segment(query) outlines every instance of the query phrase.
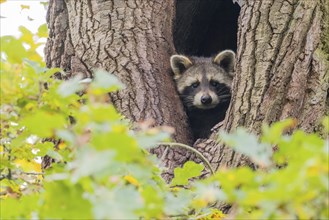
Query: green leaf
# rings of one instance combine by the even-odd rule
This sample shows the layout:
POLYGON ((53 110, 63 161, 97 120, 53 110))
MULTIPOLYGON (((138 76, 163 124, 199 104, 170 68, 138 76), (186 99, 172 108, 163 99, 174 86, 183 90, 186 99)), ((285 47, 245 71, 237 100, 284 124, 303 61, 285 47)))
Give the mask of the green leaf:
POLYGON ((144 202, 141 196, 137 190, 134 186, 127 186, 123 188, 117 187, 110 190, 106 188, 98 185, 95 189, 95 193, 88 196, 89 199, 93 205, 94 219, 138 219, 141 217, 137 215, 137 211, 144 206, 144 202))
POLYGON ((153 218, 156 217, 160 218, 161 216, 164 204, 163 198, 162 197, 162 193, 159 191, 155 190, 155 188, 149 185, 148 185, 144 187, 142 192, 141 193, 142 196, 145 202, 145 206, 144 207, 141 211, 142 216, 149 216, 150 218, 153 217, 153 218))
POLYGON ((67 180, 58 181, 46 182, 44 185, 45 191, 43 196, 43 202, 39 214, 41 219, 92 219, 91 204, 88 200, 84 198, 84 189, 82 185, 78 183, 72 184, 67 180))
MULTIPOLYGON (((93 105, 95 106, 89 105, 91 106, 84 106, 81 110, 77 115, 77 121, 78 121, 82 124, 90 124, 90 122, 98 123, 113 122, 118 123, 116 122, 121 122, 122 117, 116 110, 113 105, 93 105)), ((124 130, 127 130, 126 126, 125 128, 124 126, 124 130)))
POLYGON ((6 60, 12 63, 22 63, 23 59, 23 58, 27 57, 27 50, 23 47, 22 42, 23 41, 18 40, 15 38, 11 36, 3 36, 5 37, 1 37, 1 43, 0 41, 1 48, 1 52, 4 52, 6 56, 5 55, 6 60))
POLYGON ((278 142, 281 138, 284 131, 295 126, 296 124, 296 120, 291 119, 288 119, 278 122, 275 123, 270 126, 266 125, 263 125, 262 130, 263 130, 262 135, 262 141, 265 142, 273 144, 277 144, 278 142))
POLYGON ((200 176, 202 171, 204 168, 205 167, 201 164, 198 164, 192 161, 188 161, 184 164, 183 168, 177 167, 179 168, 175 168, 174 173, 174 177, 171 183, 172 186, 179 185, 186 185, 189 183, 189 179, 200 176))
POLYGON ((142 133, 141 133, 136 136, 136 139, 139 145, 140 146, 146 149, 146 148, 157 147, 159 143, 165 141, 170 140, 170 134, 166 132, 160 131, 158 132, 150 134, 142 133))
POLYGON ((70 144, 73 145, 75 143, 76 139, 75 134, 72 132, 68 130, 58 130, 56 133, 57 136, 63 140, 64 140, 70 144))
POLYGON ((171 215, 180 215, 185 214, 183 215, 188 215, 189 205, 193 199, 194 195, 190 190, 185 190, 183 189, 174 194, 168 191, 165 197, 165 205, 164 210, 166 214, 171 215))
POLYGON ((230 134, 223 132, 220 135, 222 141, 226 144, 234 148, 238 152, 250 157, 253 161, 263 166, 267 166, 271 165, 272 150, 271 145, 259 142, 257 136, 250 134, 243 128, 237 128, 237 129, 234 133, 230 134))
POLYGON ((20 38, 20 40, 26 43, 31 46, 32 45, 34 45, 33 35, 31 31, 25 27, 23 26, 19 26, 19 29, 22 34, 20 38))
POLYGON ((47 69, 45 73, 44 74, 45 78, 49 78, 50 77, 54 74, 58 72, 64 73, 62 72, 64 71, 60 68, 50 68, 52 69, 47 69))
POLYGON ((64 82, 59 86, 57 91, 61 96, 65 98, 66 97, 70 96, 83 89, 83 87, 80 82, 81 78, 82 77, 78 75, 71 79, 64 82))
POLYGON ((83 177, 90 176, 96 176, 100 177, 105 176, 109 176, 112 169, 116 167, 113 159, 114 155, 114 152, 109 150, 101 151, 97 151, 94 149, 85 146, 78 152, 76 160, 72 161, 73 162, 68 163, 68 167, 72 172, 71 179, 74 184, 83 177))
POLYGON ((46 24, 41 25, 38 29, 37 36, 41 38, 47 38, 48 36, 48 29, 46 24))
POLYGON ((26 63, 33 68, 34 72, 38 74, 43 73, 48 69, 46 68, 41 66, 40 63, 30 60, 26 59, 24 59, 25 63, 26 63))
POLYGON ((91 143, 95 148, 101 150, 106 149, 110 149, 112 150, 116 153, 115 156, 116 161, 129 162, 136 160, 142 160, 144 159, 142 150, 139 148, 135 139, 126 133, 116 132, 113 132, 109 133, 97 133, 93 134, 92 138, 91 143))
POLYGON ((32 114, 27 116, 22 120, 21 124, 27 127, 27 128, 31 134, 34 134, 40 137, 50 137, 54 135, 55 134, 55 130, 58 129, 62 128, 67 124, 65 119, 63 115, 40 110, 32 114))
MULTIPOLYGON (((54 145, 52 142, 40 142, 42 143, 37 143, 34 148, 39 149, 39 151, 37 153, 38 156, 42 156, 42 157, 46 155, 47 155, 47 153, 50 153, 50 151, 53 151, 54 145)), ((50 155, 48 154, 49 155, 47 156, 51 156, 53 159, 54 157, 50 155)), ((54 158, 57 159, 59 158, 54 158)))
POLYGON ((118 91, 116 90, 124 88, 124 86, 119 80, 116 76, 105 71, 98 69, 100 70, 96 70, 94 74, 94 79, 92 83, 92 90, 94 90, 94 93, 98 94, 100 93, 118 91))
POLYGON ((0 218, 3 219, 32 219, 33 217, 33 213, 35 213, 38 209, 38 207, 39 195, 35 194, 37 195, 26 195, 21 197, 20 199, 10 198, 1 199, 0 202, 0 210, 1 208, 0 214, 0 218))
POLYGON ((63 161, 63 158, 61 154, 56 151, 52 149, 48 149, 47 153, 45 154, 56 160, 57 161, 63 161))

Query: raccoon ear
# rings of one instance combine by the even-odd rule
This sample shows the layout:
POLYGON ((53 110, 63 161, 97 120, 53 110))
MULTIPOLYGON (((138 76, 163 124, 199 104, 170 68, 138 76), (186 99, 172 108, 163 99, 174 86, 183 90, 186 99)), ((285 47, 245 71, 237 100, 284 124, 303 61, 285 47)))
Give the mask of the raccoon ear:
POLYGON ((179 76, 187 69, 193 65, 192 61, 187 57, 182 55, 172 55, 170 59, 170 62, 173 73, 174 71, 175 76, 179 76))
POLYGON ((235 61, 235 53, 233 51, 229 50, 225 50, 221 52, 214 58, 213 62, 221 67, 226 71, 228 72, 232 72, 234 71, 235 61))

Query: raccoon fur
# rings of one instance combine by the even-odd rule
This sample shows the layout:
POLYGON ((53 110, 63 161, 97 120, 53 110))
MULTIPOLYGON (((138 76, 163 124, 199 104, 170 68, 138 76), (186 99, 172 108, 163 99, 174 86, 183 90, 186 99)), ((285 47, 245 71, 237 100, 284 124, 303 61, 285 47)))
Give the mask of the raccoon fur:
POLYGON ((230 50, 224 50, 214 57, 207 58, 203 57, 189 57, 182 55, 173 55, 170 60, 171 66, 179 95, 185 107, 189 120, 190 125, 195 139, 200 138, 207 138, 210 134, 211 128, 224 119, 226 111, 230 103, 231 95, 231 86, 234 75, 235 57, 235 53, 230 50))

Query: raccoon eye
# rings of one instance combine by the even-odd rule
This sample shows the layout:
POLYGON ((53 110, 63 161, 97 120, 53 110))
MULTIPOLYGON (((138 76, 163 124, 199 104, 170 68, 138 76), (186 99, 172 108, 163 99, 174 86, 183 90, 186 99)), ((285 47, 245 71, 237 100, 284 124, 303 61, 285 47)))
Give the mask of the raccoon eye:
POLYGON ((195 82, 191 85, 192 87, 193 88, 197 88, 199 86, 199 82, 195 82))
POLYGON ((215 81, 210 81, 210 84, 214 87, 218 87, 219 86, 219 82, 215 81))

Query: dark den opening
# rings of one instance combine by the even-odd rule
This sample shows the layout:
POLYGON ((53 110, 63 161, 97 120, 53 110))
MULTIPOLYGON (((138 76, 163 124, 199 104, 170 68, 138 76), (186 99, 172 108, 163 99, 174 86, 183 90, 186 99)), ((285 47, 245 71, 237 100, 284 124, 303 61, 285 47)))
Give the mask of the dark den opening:
POLYGON ((231 0, 176 0, 176 17, 174 29, 174 42, 177 53, 181 54, 197 56, 203 56, 208 57, 218 53, 220 50, 230 49, 236 52, 237 44, 237 39, 238 19, 240 8, 238 4, 234 4, 231 0))

